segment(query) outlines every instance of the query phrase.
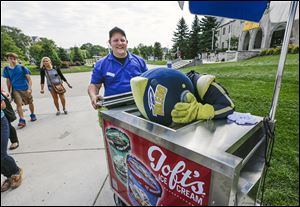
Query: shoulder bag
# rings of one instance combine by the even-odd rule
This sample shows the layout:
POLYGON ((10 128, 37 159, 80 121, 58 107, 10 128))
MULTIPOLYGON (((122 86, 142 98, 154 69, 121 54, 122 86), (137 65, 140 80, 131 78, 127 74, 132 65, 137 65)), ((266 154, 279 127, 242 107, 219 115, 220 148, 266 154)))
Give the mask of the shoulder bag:
POLYGON ((56 93, 60 94, 64 94, 66 91, 65 87, 64 87, 61 79, 59 76, 60 82, 59 84, 53 84, 51 80, 50 76, 47 70, 48 69, 44 69, 46 73, 47 77, 48 75, 49 82, 50 82, 52 87, 55 91, 56 93))

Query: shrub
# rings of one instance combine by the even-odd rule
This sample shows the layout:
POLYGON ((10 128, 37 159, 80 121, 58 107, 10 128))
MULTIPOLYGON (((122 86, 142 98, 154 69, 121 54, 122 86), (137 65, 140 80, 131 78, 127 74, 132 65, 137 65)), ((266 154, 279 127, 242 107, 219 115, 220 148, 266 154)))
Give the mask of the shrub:
POLYGON ((69 68, 70 66, 70 61, 62 61, 61 66, 61 68, 69 68))
POLYGON ((81 66, 81 64, 82 66, 81 61, 75 61, 75 65, 77 66, 81 66))
POLYGON ((79 66, 84 65, 84 62, 78 61, 74 61, 76 62, 69 62, 69 66, 79 66))
POLYGON ((292 53, 292 50, 294 45, 293 44, 289 44, 288 47, 288 53, 292 53))
POLYGON ((273 55, 274 54, 274 50, 275 49, 271 48, 267 50, 266 55, 273 55))
POLYGON ((227 48, 219 48, 215 50, 217 51, 215 52, 219 52, 217 53, 221 52, 225 52, 229 49, 227 48))
POLYGON ((268 49, 263 49, 260 53, 261 56, 263 56, 267 55, 268 49))
POLYGON ((294 45, 294 46, 291 51, 292 54, 296 54, 299 53, 299 46, 298 45, 294 45))
POLYGON ((278 48, 273 48, 273 55, 277 55, 280 54, 281 50, 281 47, 276 47, 278 48))

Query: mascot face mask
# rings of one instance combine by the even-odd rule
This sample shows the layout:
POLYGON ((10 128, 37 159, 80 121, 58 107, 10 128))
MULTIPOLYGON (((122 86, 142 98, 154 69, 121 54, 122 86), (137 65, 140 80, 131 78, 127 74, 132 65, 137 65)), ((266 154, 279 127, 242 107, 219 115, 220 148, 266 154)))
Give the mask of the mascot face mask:
POLYGON ((147 71, 140 76, 132 78, 130 83, 134 99, 137 106, 142 115, 146 118, 154 122, 167 126, 172 123, 171 111, 172 111, 176 103, 181 102, 185 93, 188 92, 194 93, 192 82, 190 80, 185 74, 174 69, 162 68, 157 68, 155 69, 151 69, 147 71))

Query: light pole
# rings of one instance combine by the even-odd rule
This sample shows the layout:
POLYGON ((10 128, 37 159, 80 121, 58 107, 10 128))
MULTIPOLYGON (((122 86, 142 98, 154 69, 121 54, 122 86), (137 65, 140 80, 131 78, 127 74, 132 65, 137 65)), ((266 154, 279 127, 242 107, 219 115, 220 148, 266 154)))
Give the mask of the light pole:
POLYGON ((214 46, 214 33, 215 29, 213 27, 212 32, 212 44, 211 49, 213 52, 214 46))

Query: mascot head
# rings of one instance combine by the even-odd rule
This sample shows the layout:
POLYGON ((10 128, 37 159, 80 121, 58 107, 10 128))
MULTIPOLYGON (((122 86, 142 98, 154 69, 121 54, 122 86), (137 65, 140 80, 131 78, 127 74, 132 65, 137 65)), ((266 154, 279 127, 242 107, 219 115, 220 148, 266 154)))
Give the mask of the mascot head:
POLYGON ((136 104, 139 110, 144 117, 154 122, 167 126, 172 123, 171 111, 172 111, 176 103, 180 102, 183 98, 184 94, 188 92, 194 93, 194 89, 192 83, 188 77, 183 73, 174 69, 162 68, 154 68, 156 69, 151 69, 145 72, 140 76, 132 78, 130 82, 133 95, 136 104))

